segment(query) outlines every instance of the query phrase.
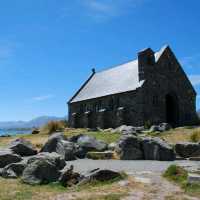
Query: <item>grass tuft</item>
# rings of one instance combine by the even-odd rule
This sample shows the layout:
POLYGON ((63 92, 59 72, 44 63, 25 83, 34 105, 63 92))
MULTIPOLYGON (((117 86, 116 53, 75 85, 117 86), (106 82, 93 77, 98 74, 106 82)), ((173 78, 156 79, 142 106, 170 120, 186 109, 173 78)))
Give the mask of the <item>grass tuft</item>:
POLYGON ((190 141, 193 142, 199 142, 200 140, 200 130, 196 130, 191 134, 190 139, 190 141))

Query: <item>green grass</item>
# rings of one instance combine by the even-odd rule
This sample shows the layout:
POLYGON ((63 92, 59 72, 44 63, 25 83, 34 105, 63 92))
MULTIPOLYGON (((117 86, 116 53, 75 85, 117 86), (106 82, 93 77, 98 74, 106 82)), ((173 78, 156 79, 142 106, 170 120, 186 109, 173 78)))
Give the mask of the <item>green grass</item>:
POLYGON ((87 130, 83 129, 78 129, 80 130, 73 131, 69 131, 65 132, 65 134, 68 138, 69 137, 80 134, 84 134, 95 137, 95 138, 103 141, 107 143, 108 144, 115 142, 117 142, 120 138, 121 134, 119 133, 103 132, 99 131, 89 132, 87 130))
POLYGON ((166 178, 171 181, 172 181, 181 186, 181 187, 186 193, 200 198, 200 184, 191 184, 187 183, 188 172, 180 166, 172 165, 165 171, 166 172, 162 175, 166 178))

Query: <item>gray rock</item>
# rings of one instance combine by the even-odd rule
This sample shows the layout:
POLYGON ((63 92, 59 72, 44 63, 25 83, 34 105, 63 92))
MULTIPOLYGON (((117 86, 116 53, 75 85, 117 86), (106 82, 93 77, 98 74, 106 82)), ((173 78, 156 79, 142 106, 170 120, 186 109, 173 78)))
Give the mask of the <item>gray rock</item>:
POLYGON ((64 156, 65 160, 68 161, 75 160, 76 158, 77 146, 73 143, 68 141, 60 140, 62 141, 58 142, 56 152, 61 155, 64 156))
POLYGON ((168 161, 173 161, 175 158, 175 154, 172 147, 167 143, 159 138, 145 138, 144 140, 143 138, 142 144, 144 155, 145 160, 151 160, 168 161))
POLYGON ((81 175, 80 174, 73 171, 73 166, 70 166, 70 168, 67 167, 63 169, 59 178, 59 182, 65 187, 70 187, 74 185, 78 184, 81 179, 81 175))
POLYGON ((16 178, 22 175, 23 172, 27 165, 25 162, 22 161, 18 163, 14 163, 10 164, 3 168, 2 173, 2 177, 5 178, 16 178))
POLYGON ((88 152, 86 156, 87 158, 95 160, 109 160, 114 158, 114 152, 112 151, 106 151, 104 152, 88 152))
POLYGON ((96 139, 96 138, 86 135, 84 135, 78 138, 80 139, 77 140, 77 144, 83 149, 83 151, 87 152, 90 151, 103 151, 107 149, 107 144, 102 141, 96 139))
POLYGON ((65 139, 64 135, 62 134, 64 133, 55 133, 51 135, 48 140, 43 147, 42 146, 41 152, 47 152, 51 153, 52 152, 56 152, 57 146, 57 145, 60 141, 65 139))
POLYGON ((196 143, 186 142, 184 143, 177 143, 175 146, 175 150, 177 154, 184 158, 195 157, 196 157, 200 156, 200 143, 196 143))
POLYGON ((40 130, 38 129, 34 129, 31 134, 36 135, 34 134, 39 134, 40 132, 40 130))
POLYGON ((22 159, 20 155, 15 154, 10 150, 1 150, 0 153, 0 168, 3 168, 8 165, 12 163, 16 163, 21 161, 22 159))
POLYGON ((89 172, 90 173, 85 174, 83 180, 79 183, 80 185, 90 182, 94 181, 98 181, 102 182, 109 181, 120 178, 122 177, 120 173, 119 172, 111 171, 113 170, 101 169, 96 169, 89 172))
POLYGON ((156 125, 152 125, 149 131, 152 132, 160 131, 160 127, 156 125))
POLYGON ((199 174, 189 173, 188 175, 188 179, 187 180, 189 184, 200 184, 200 175, 199 174))
POLYGON ((159 126, 159 131, 163 132, 166 131, 170 130, 172 128, 170 124, 166 123, 161 123, 159 126))
POLYGON ((29 156, 37 154, 37 150, 35 150, 32 144, 28 141, 22 138, 18 138, 20 139, 17 139, 11 142, 10 146, 9 147, 13 152, 21 156, 29 156))
POLYGON ((40 153, 27 159, 27 161, 26 161, 28 165, 38 160, 45 160, 52 163, 60 170, 64 168, 66 164, 65 160, 64 159, 62 156, 54 152, 50 153, 46 152, 41 152, 43 153, 40 153))
POLYGON ((75 144, 71 142, 65 140, 65 139, 62 133, 57 133, 53 135, 48 139, 48 140, 41 150, 41 152, 47 152, 52 153, 50 152, 55 152, 63 156, 67 162, 68 161, 74 160, 76 159, 76 155, 77 148, 75 144))
POLYGON ((141 141, 138 137, 132 136, 124 136, 120 138, 119 142, 118 142, 115 150, 119 155, 121 160, 138 160, 143 159, 143 154, 141 145, 141 141))
POLYGON ((67 140, 74 143, 77 143, 78 139, 83 136, 85 135, 82 134, 77 134, 79 135, 75 135, 68 138, 67 140))
POLYGON ((115 150, 117 144, 115 143, 110 143, 108 146, 108 150, 112 150, 111 151, 115 150))
POLYGON ((23 172, 22 179, 24 183, 27 183, 32 185, 39 184, 45 184, 58 181, 59 178, 61 174, 60 170, 65 166, 65 162, 63 158, 59 155, 55 153, 42 153, 38 155, 33 157, 28 160, 28 165, 23 172))
POLYGON ((123 125, 113 130, 112 132, 116 132, 120 133, 124 135, 136 135, 136 131, 135 128, 136 127, 123 125))

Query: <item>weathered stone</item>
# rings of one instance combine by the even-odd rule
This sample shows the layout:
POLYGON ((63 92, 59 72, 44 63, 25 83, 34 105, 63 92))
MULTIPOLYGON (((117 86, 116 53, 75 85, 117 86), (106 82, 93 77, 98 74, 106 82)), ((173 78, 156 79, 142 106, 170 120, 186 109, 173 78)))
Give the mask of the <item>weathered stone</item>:
POLYGON ((34 129, 31 134, 36 135, 34 134, 39 134, 40 132, 40 130, 38 129, 34 129))
POLYGON ((112 132, 116 132, 120 133, 124 135, 136 135, 136 131, 135 128, 136 127, 123 125, 113 130, 112 132))
POLYGON ((116 149, 116 151, 119 155, 121 160, 138 160, 143 159, 143 154, 141 144, 141 140, 138 138, 134 136, 123 136, 119 141, 117 144, 116 149))
POLYGON ((166 131, 170 130, 172 128, 170 124, 166 123, 161 123, 159 126, 159 131, 163 132, 166 131))
POLYGON ((86 135, 84 135, 80 137, 79 138, 77 142, 78 145, 87 152, 90 151, 103 151, 107 149, 107 144, 102 141, 98 140, 93 137, 86 135))
POLYGON ((198 174, 189 173, 188 176, 188 180, 187 180, 189 184, 200 184, 200 175, 198 174))
POLYGON ((3 168, 8 165, 12 163, 16 163, 21 161, 22 159, 20 155, 15 154, 10 150, 1 150, 0 153, 0 168, 3 168))
POLYGON ((175 154, 172 147, 164 141, 159 138, 144 138, 142 142, 143 152, 144 150, 144 156, 145 160, 152 160, 169 161, 173 161, 175 158, 175 154))
POLYGON ((159 127, 160 129, 160 127, 156 125, 152 125, 149 131, 152 132, 160 131, 159 127))
POLYGON ((175 150, 177 154, 184 158, 195 157, 196 157, 200 156, 200 143, 194 143, 186 142, 184 143, 177 143, 175 146, 175 150))
POLYGON ((103 152, 88 152, 86 156, 87 158, 95 160, 108 160, 113 158, 114 156, 114 152, 112 151, 107 151, 103 152))
POLYGON ((68 187, 66 186, 70 187, 74 185, 78 184, 81 179, 81 175, 80 174, 73 171, 73 166, 70 166, 70 168, 67 167, 63 169, 59 178, 59 182, 65 187, 68 187))
POLYGON ((87 182, 98 181, 102 182, 109 181, 119 178, 119 179, 123 176, 118 172, 116 172, 111 170, 103 169, 104 170, 100 169, 95 169, 84 175, 84 177, 80 183, 78 184, 82 184, 80 185, 87 183, 87 182))
POLYGON ((65 162, 63 158, 59 155, 56 153, 42 153, 35 156, 33 157, 28 160, 28 164, 24 171, 23 172, 22 178, 23 182, 33 185, 38 184, 46 184, 48 183, 57 181, 59 178, 61 173, 60 170, 65 166, 65 162))
POLYGON ((108 146, 108 150, 112 150, 111 151, 115 150, 117 144, 115 143, 110 143, 108 146))
POLYGON ((41 153, 40 153, 27 159, 27 163, 28 165, 38 160, 43 160, 53 163, 53 165, 57 166, 55 167, 58 168, 60 170, 64 168, 66 164, 66 163, 63 157, 60 155, 54 152, 53 153, 43 152, 41 153))
POLYGON ((66 139, 69 141, 75 143, 77 143, 78 139, 83 136, 85 135, 83 134, 80 134, 72 136, 66 139))
POLYGON ((12 163, 3 168, 2 173, 2 177, 7 178, 16 178, 22 175, 23 172, 27 165, 25 162, 22 161, 18 163, 12 163))
POLYGON ((51 153, 52 152, 56 152, 57 146, 57 145, 60 141, 65 139, 63 133, 55 133, 51 135, 48 140, 43 147, 42 146, 41 152, 47 152, 51 153))
POLYGON ((37 149, 36 151, 32 144, 28 141, 22 138, 19 138, 11 142, 10 146, 9 147, 13 152, 21 156, 31 156, 37 154, 37 149))
POLYGON ((65 158, 66 161, 74 160, 76 159, 76 155, 77 148, 75 144, 71 142, 64 140, 65 139, 63 135, 61 133, 57 133, 57 134, 52 135, 48 140, 47 142, 42 149, 41 152, 47 152, 52 153, 50 152, 55 152, 61 155, 65 158))

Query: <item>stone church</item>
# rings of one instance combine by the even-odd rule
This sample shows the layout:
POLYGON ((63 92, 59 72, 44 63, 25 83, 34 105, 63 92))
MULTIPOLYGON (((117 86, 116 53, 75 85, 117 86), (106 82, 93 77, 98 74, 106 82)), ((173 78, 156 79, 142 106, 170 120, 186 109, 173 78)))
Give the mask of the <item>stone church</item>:
POLYGON ((155 53, 151 48, 144 49, 138 53, 138 57, 137 59, 97 73, 94 68, 91 75, 70 100, 68 103, 69 109, 69 122, 71 127, 78 128, 83 127, 94 128, 98 127, 103 128, 117 127, 123 125, 141 126, 146 123, 157 124, 164 122, 170 123, 174 127, 186 125, 191 125, 197 123, 196 104, 196 93, 193 87, 173 52, 172 51, 169 46, 165 46, 159 51, 155 53))

